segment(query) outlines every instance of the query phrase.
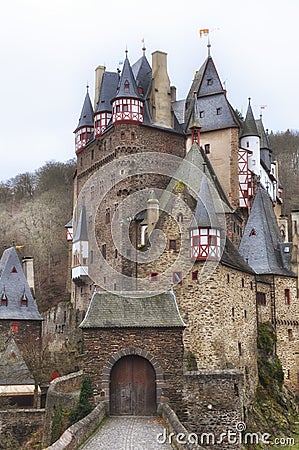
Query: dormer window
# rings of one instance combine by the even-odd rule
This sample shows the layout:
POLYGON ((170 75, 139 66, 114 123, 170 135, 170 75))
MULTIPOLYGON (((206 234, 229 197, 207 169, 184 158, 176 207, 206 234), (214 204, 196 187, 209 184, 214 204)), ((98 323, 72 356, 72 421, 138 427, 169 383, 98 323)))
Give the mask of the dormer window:
POLYGON ((124 83, 124 89, 127 90, 128 90, 130 85, 129 84, 128 80, 127 79, 124 83))
POLYGON ((204 118, 205 114, 204 111, 200 111, 199 113, 199 117, 202 118, 204 118))
POLYGON ((249 234, 249 237, 254 236, 256 236, 256 231, 253 227, 249 234))
POLYGON ((210 77, 207 81, 207 85, 209 86, 213 85, 213 79, 211 78, 210 77))
POLYGON ((11 273, 17 273, 17 270, 15 266, 14 266, 11 271, 11 273))
POLYGON ((221 115, 222 111, 222 109, 223 108, 220 107, 216 108, 216 113, 217 115, 221 115))
POLYGON ((21 306, 27 307, 28 305, 28 299, 25 293, 24 293, 21 299, 21 306))
POLYGON ((138 87, 138 92, 139 94, 143 94, 143 90, 141 86, 138 87))
POLYGON ((7 297, 5 293, 6 292, 3 292, 1 298, 1 305, 3 306, 7 306, 7 297))

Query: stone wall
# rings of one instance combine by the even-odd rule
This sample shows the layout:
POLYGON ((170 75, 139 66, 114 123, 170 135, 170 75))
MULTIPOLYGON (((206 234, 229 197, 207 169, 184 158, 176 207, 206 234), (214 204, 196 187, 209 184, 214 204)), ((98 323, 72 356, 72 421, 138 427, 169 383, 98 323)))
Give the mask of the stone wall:
MULTIPOLYGON (((18 448, 23 448, 23 445, 36 433, 43 427, 45 414, 45 409, 10 409, 6 410, 0 410, 0 429, 2 445, 4 443, 6 438, 7 434, 10 435, 15 443, 18 442, 20 446, 18 448)), ((15 445, 13 449, 17 448, 15 445)))
POLYGON ((186 373, 184 387, 184 404, 186 409, 187 417, 183 423, 190 433, 194 433, 198 438, 199 445, 205 445, 209 443, 208 448, 223 449, 232 450, 241 448, 239 440, 234 442, 232 432, 239 438, 240 434, 238 430, 242 427, 244 422, 243 411, 243 375, 240 371, 203 371, 186 373))
POLYGON ((50 384, 47 395, 46 406, 46 411, 44 431, 43 442, 44 445, 50 445, 51 440, 53 420, 56 412, 60 407, 65 412, 67 412, 74 408, 79 399, 81 384, 83 377, 83 371, 78 372, 54 379, 50 384))
POLYGON ((145 328, 141 329, 117 329, 83 329, 84 341, 84 374, 91 376, 93 380, 95 388, 103 399, 109 397, 109 374, 114 363, 118 360, 121 355, 139 355, 149 359, 153 366, 159 379, 159 386, 157 386, 157 398, 168 398, 172 406, 179 416, 182 411, 182 386, 183 368, 182 364, 183 358, 182 333, 182 329, 149 329, 145 328), (157 373, 156 367, 159 365, 161 373, 157 373))

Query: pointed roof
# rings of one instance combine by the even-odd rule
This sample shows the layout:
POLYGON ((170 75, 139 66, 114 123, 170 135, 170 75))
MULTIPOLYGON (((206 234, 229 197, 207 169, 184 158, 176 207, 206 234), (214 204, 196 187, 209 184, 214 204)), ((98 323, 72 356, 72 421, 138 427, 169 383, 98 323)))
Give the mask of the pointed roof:
POLYGON ((122 72, 120 78, 117 92, 115 98, 132 98, 141 99, 141 97, 139 93, 132 69, 128 59, 128 56, 126 55, 122 72))
POLYGON ((207 176, 204 174, 202 177, 199 195, 196 206, 194 216, 197 223, 197 228, 221 228, 216 214, 215 207, 211 193, 208 183, 207 176))
POLYGON ((211 55, 205 61, 201 67, 196 73, 186 100, 186 109, 184 118, 186 132, 190 126, 193 109, 193 102, 194 94, 196 93, 198 111, 202 112, 202 117, 200 117, 200 122, 202 127, 202 131, 206 131, 216 129, 221 129, 231 127, 238 127, 239 125, 232 107, 228 101, 217 71, 211 55))
POLYGON ((260 116, 260 119, 256 120, 257 129, 260 136, 260 142, 261 160, 268 171, 272 170, 271 169, 271 156, 272 152, 269 139, 268 136, 265 131, 262 120, 262 116, 260 116))
POLYGON ((84 127, 92 127, 94 126, 94 122, 93 117, 94 117, 94 113, 92 105, 89 94, 88 89, 87 90, 86 95, 84 101, 81 113, 77 127, 75 131, 75 132, 81 128, 84 127))
POLYGON ((245 120, 243 124, 242 130, 241 133, 241 138, 248 136, 258 136, 259 138, 259 134, 256 123, 251 106, 250 100, 251 100, 249 97, 248 107, 245 120))
POLYGON ((87 226, 86 213, 86 209, 85 205, 82 205, 80 212, 79 218, 78 220, 73 239, 73 243, 75 243, 79 241, 88 241, 88 233, 87 226))
POLYGON ((108 292, 98 292, 94 293, 84 320, 80 325, 80 328, 123 328, 127 327, 132 328, 182 328, 185 326, 179 312, 174 293, 171 291, 158 294, 143 292, 120 293, 116 294, 108 292))
POLYGON ((96 109, 95 114, 104 111, 111 112, 112 110, 111 100, 115 97, 120 78, 118 73, 105 71, 103 75, 102 80, 101 87, 96 109))
POLYGON ((137 62, 132 65, 132 71, 134 75, 136 81, 137 87, 141 87, 143 92, 143 96, 146 97, 149 91, 151 86, 152 76, 152 69, 145 55, 145 53, 137 62))
POLYGON ((266 190, 260 187, 257 191, 247 223, 240 243, 239 252, 257 274, 272 274, 292 276, 295 275, 284 267, 281 251, 282 247, 282 242, 271 199, 266 190))
POLYGON ((18 347, 12 336, 7 338, 3 337, 0 343, 0 385, 15 385, 34 385, 34 379, 27 366, 23 357, 20 352, 18 347))
POLYGON ((22 266, 15 247, 10 248, 5 250, 0 261, 0 296, 4 295, 7 299, 7 306, 3 305, 0 305, 0 319, 27 320, 43 320, 39 312, 23 270, 22 266), (25 293, 27 300, 27 306, 21 306, 21 300, 25 293))

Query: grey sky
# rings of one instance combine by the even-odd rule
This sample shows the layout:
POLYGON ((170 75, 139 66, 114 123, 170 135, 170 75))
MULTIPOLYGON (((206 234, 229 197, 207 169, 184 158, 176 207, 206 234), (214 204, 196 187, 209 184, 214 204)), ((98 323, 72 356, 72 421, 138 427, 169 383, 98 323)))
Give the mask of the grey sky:
POLYGON ((168 52, 168 67, 171 83, 177 87, 178 98, 184 98, 189 88, 194 74, 207 56, 206 39, 199 37, 199 28, 210 28, 211 52, 221 79, 225 83, 232 106, 245 113, 248 97, 252 97, 252 105, 257 118, 260 113, 260 105, 268 105, 263 111, 264 127, 274 131, 284 131, 288 128, 299 129, 298 118, 298 106, 299 94, 297 87, 299 71, 298 43, 299 0, 287 0, 279 2, 269 0, 245 2, 234 0, 215 0, 210 2, 201 0, 186 0, 180 4, 172 1, 117 0, 104 2, 97 0, 53 0, 49 2, 38 0, 12 0, 1 5, 1 64, 0 79, 1 153, 0 180, 5 180, 25 171, 32 172, 49 160, 66 161, 74 156, 74 139, 73 130, 76 128, 88 81, 92 98, 94 91, 94 70, 97 65, 104 64, 108 70, 115 70, 122 59, 127 45, 129 59, 132 64, 142 55, 142 38, 144 38, 149 62, 153 51, 160 50, 168 52))

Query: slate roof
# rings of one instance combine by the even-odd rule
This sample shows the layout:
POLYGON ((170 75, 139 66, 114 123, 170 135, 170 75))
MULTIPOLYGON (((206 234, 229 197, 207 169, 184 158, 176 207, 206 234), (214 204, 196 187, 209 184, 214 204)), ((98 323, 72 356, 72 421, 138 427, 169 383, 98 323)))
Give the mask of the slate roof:
POLYGON ((271 156, 272 152, 270 144, 269 139, 265 131, 262 120, 258 119, 259 120, 256 120, 257 129, 260 136, 260 148, 261 160, 264 164, 267 170, 270 171, 271 169, 271 156))
POLYGON ((0 299, 4 294, 7 299, 7 306, 0 304, 0 319, 27 320, 43 320, 38 310, 37 306, 30 289, 15 247, 10 248, 5 250, 0 261, 0 299), (21 300, 25 293, 27 300, 27 306, 21 306, 21 300))
POLYGON ((0 345, 0 385, 34 385, 34 380, 21 354, 15 341, 12 337, 4 338, 0 345))
POLYGON ((143 96, 146 97, 150 91, 152 78, 152 69, 145 55, 143 55, 137 62, 132 65, 132 71, 134 75, 136 82, 137 87, 141 87, 143 91, 143 96))
POLYGON ((119 73, 113 72, 105 71, 103 75, 99 97, 97 104, 95 113, 102 112, 112 112, 112 107, 111 100, 116 96, 117 89, 119 82, 119 73))
POLYGON ((220 225, 218 221, 213 200, 208 183, 206 175, 203 175, 199 195, 194 214, 195 219, 197 223, 197 227, 202 228, 210 228, 208 227, 216 228, 220 228, 220 225))
POLYGON ((91 328, 171 328, 175 327, 182 328, 185 326, 179 312, 174 294, 171 290, 157 295, 151 295, 147 292, 142 293, 121 293, 115 294, 107 292, 98 292, 94 293, 85 317, 79 327, 84 329, 91 328))
POLYGON ((77 127, 75 131, 75 132, 81 128, 84 127, 93 127, 94 125, 94 114, 93 109, 88 91, 87 91, 83 105, 81 113, 77 127))
POLYGON ((259 188, 256 194, 248 220, 244 230, 239 249, 240 253, 257 274, 274 274, 279 275, 294 276, 294 274, 284 266, 281 252, 283 247, 281 238, 274 211, 272 202, 269 195, 263 188, 259 188))
POLYGON ((254 274, 254 271, 252 269, 244 259, 237 249, 230 240, 230 239, 226 237, 225 245, 224 248, 223 253, 221 257, 221 262, 222 264, 236 269, 245 272, 252 274, 254 274))
POLYGON ((117 90, 117 92, 114 98, 132 98, 141 99, 141 95, 138 92, 138 90, 134 75, 130 64, 127 55, 126 57, 124 63, 122 72, 120 77, 119 84, 117 90), (125 88, 125 85, 127 81, 128 83, 128 88, 125 88))
POLYGON ((250 98, 249 100, 248 108, 247 110, 246 117, 243 124, 240 137, 253 136, 260 136, 257 127, 254 117, 250 102, 250 98))
POLYGON ((85 205, 82 205, 80 212, 79 218, 78 220, 73 239, 73 243, 75 243, 79 241, 88 241, 88 233, 87 226, 86 213, 86 209, 85 205))

